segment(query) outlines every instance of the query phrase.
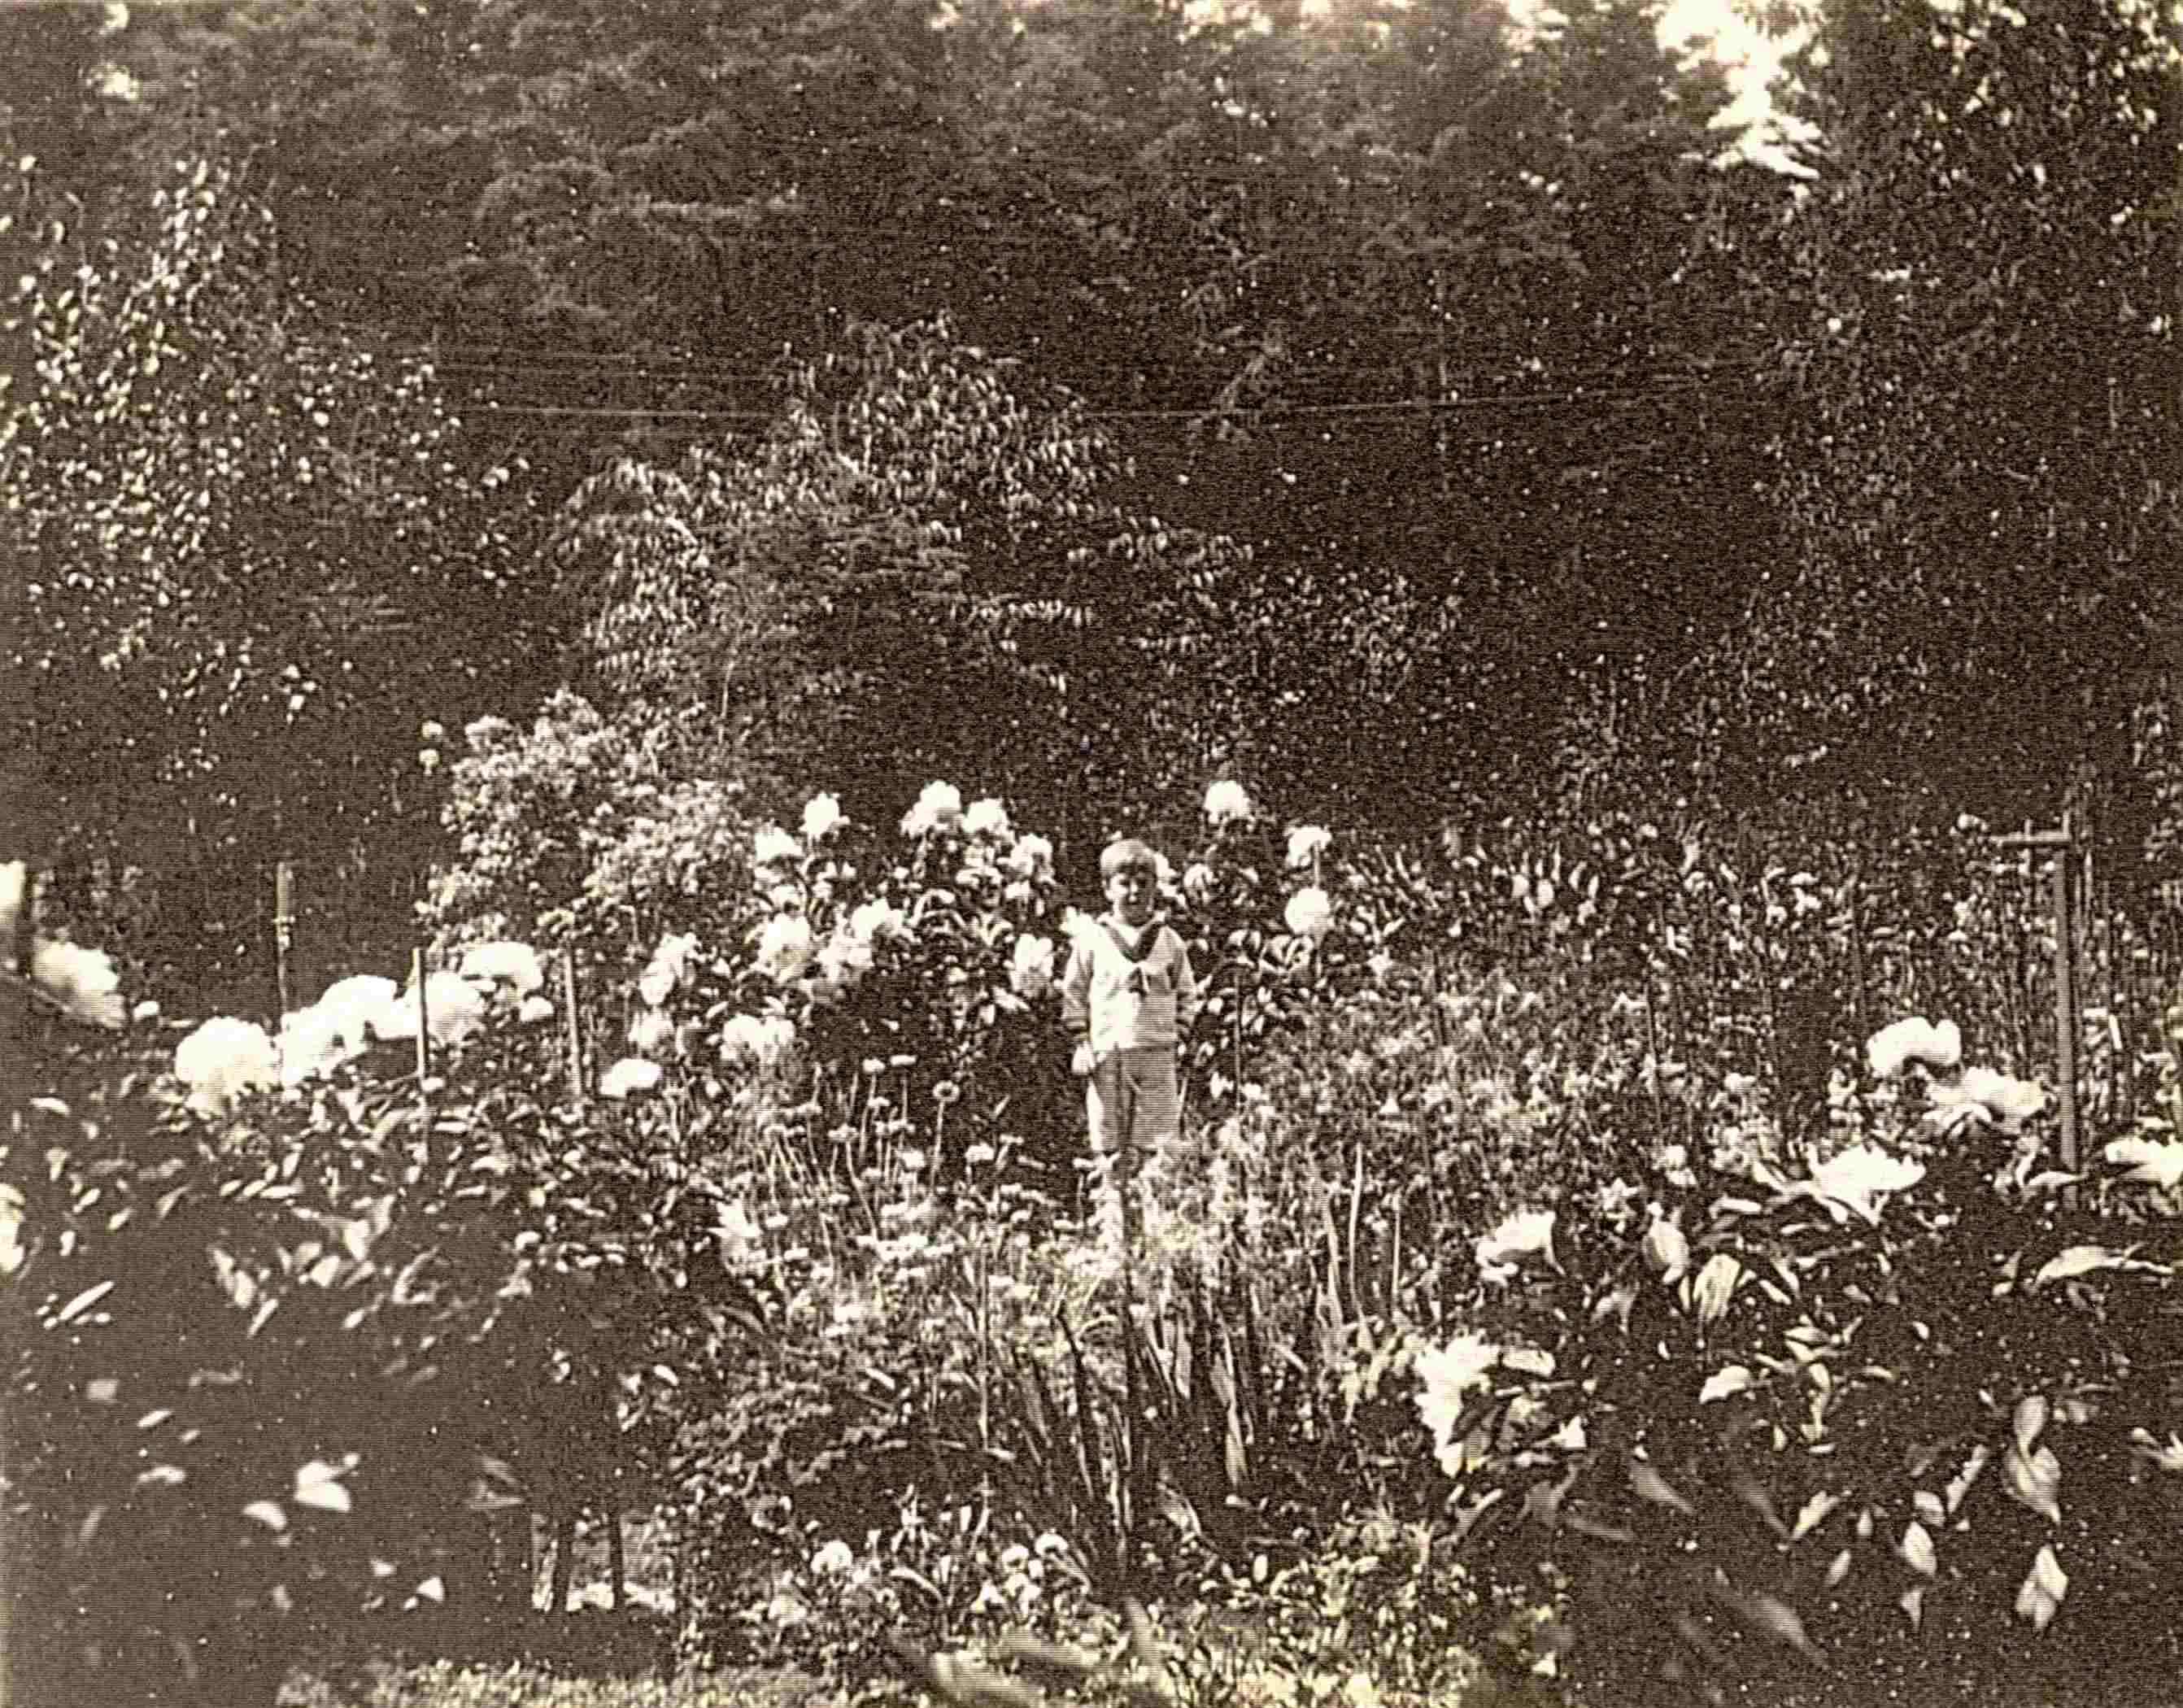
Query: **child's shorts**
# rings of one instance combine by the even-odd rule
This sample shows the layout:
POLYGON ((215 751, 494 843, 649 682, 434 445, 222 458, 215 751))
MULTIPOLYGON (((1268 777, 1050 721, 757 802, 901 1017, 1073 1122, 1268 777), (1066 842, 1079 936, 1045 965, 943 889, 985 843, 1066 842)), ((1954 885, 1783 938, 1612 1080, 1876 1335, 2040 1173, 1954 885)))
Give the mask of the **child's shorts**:
POLYGON ((1092 1146, 1096 1154, 1114 1158, 1127 1171, 1138 1160, 1158 1149, 1174 1147, 1179 1138, 1180 1100, 1175 1049, 1170 1045, 1114 1050, 1097 1062, 1087 1081, 1086 1100, 1092 1146))

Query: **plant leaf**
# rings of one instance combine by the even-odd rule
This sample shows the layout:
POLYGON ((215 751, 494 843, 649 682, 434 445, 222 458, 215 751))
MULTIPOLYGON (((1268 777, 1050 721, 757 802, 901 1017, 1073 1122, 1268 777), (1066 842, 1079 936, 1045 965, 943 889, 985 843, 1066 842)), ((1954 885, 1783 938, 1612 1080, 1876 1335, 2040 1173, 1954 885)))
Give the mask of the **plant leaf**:
POLYGON ((69 1322, 89 1310, 114 1288, 117 1282, 110 1279, 89 1288, 78 1294, 60 1309, 54 1320, 57 1326, 69 1322))
POLYGON ((2058 1494, 2061 1472, 2058 1461, 2052 1449, 2043 1445, 2028 1455, 2013 1440, 2003 1459, 2008 1491, 2019 1503, 2058 1524, 2061 1519, 2058 1494))
POLYGON ((1821 1489, 1809 1496, 1801 1507, 1791 1533, 1791 1540, 1799 1539, 1821 1522, 1839 1505, 1841 1497, 1821 1489))
POLYGON ((2036 1630, 2042 1633, 2053 1617, 2067 1592, 2069 1580, 2051 1544, 2043 1545, 2035 1556, 2030 1569, 2019 1588, 2014 1608, 2018 1616, 2030 1620, 2036 1630))
POLYGON ((1695 1509, 1689 1500, 1664 1480, 1648 1462, 1634 1458, 1630 1460, 1630 1477, 1632 1488, 1641 1498, 1654 1504, 1669 1506, 1688 1516, 1695 1516, 1695 1509))
POLYGON ((1753 1387, 1754 1380, 1752 1371, 1743 1365, 1730 1365, 1715 1372, 1706 1379, 1700 1390, 1699 1403, 1703 1404, 1747 1391, 1753 1387))
POLYGON ((296 1504, 328 1511, 347 1513, 353 1510, 352 1493, 339 1479, 357 1462, 354 1455, 351 1455, 339 1466, 317 1459, 297 1467, 292 1498, 296 1504))

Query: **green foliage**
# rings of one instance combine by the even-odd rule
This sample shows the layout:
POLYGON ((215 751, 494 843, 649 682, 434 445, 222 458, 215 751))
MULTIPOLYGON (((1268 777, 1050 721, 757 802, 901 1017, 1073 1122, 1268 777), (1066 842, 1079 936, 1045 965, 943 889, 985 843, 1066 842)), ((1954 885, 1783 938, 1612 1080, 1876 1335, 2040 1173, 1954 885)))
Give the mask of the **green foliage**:
POLYGON ((208 1127, 152 1071, 141 1044, 124 1075, 38 1047, 31 1056, 64 1093, 11 1104, 0 1191, 7 1212, 7 1477, 14 1683, 25 1700, 266 1702, 293 1660, 364 1634, 418 1643, 508 1613, 480 1561, 493 1511, 602 1497, 613 1480, 642 1476, 679 1369, 713 1368, 748 1331, 750 1292, 717 1260, 714 1199, 687 1159, 629 1143, 614 1121, 545 1106, 525 1086, 554 1083, 553 1050, 503 1025, 421 1090, 375 1065, 286 1093, 251 1096, 208 1127))
POLYGON ((2074 1700, 2084 1689, 2141 1691, 2175 1662, 2145 1635, 2160 1598, 2173 1491, 2162 1460, 2168 1377, 2147 1332, 2168 1306, 2174 1240, 2123 1205, 2073 1211, 2057 1205, 2054 1182, 2010 1168, 2008 1135, 1936 1099, 1952 1119, 1937 1141, 1894 1127, 1892 1111, 1844 1111, 1858 1144, 1805 1177, 1758 1167, 1677 1186, 1656 1176, 1651 1210, 1601 1203, 1554 1227, 1553 1272, 1529 1265, 1504 1294, 1477 1297, 1468 1318, 1495 1345, 1536 1348, 1522 1375, 1491 1378, 1475 1405, 1451 1399, 1438 1441, 1468 1558, 1487 1581, 1521 1591, 1552 1561, 1576 1641, 1569 1658, 1589 1699, 1652 1700, 1666 1678, 1706 1700, 1719 1687, 1794 1690, 1803 1700, 1867 1700, 1878 1678, 1926 1694, 1997 1666, 2074 1700), (2125 1663, 2121 1632, 2141 1632, 2125 1663))
POLYGON ((589 962, 625 958, 630 939, 646 940, 691 917, 714 916, 741 902, 744 886, 729 849, 748 837, 733 785, 672 782, 640 719, 604 717, 581 697, 563 688, 546 701, 526 732, 490 714, 464 729, 460 752, 428 749, 447 776, 442 815, 456 854, 436 872, 420 911, 446 941, 512 938, 547 948, 575 947, 589 962))
POLYGON ((1847 0, 1821 11, 1825 59, 1801 77, 1824 139, 1814 155, 1822 174, 1795 231, 1803 324, 1793 359, 1811 414, 1780 441, 1776 497, 1789 526, 1787 560, 1754 593, 1747 639, 1732 648, 1744 734, 1744 765, 1819 765, 1825 773, 1923 787, 1992 817, 2052 812, 2080 765, 2113 777, 2128 773, 2129 709, 2172 663, 2165 641, 2178 615, 2166 576, 2183 523, 2173 476, 2176 428, 2167 396, 2175 335, 2173 192, 2183 137, 2172 97, 2179 61, 2172 30, 2152 7, 2103 0, 2025 15, 2006 5, 1973 4, 1936 22, 1927 7, 1847 0))
POLYGON ((619 694, 641 696, 686 739, 685 766, 703 775, 759 756, 780 775, 836 779, 852 810, 868 816, 893 808, 918 774, 968 777, 1050 821, 1065 808, 1090 815, 1082 837, 1128 798, 1167 800, 1195 788, 1225 754, 1245 714, 1232 689, 1251 662, 1221 643, 1220 613, 1245 554, 1229 540, 1181 528, 1117 503, 1120 456, 1073 400, 1042 394, 939 323, 893 332, 863 328, 841 352, 797 371, 764 441, 732 457, 697 453, 678 471, 624 461, 580 489, 567 509, 559 553, 602 681, 619 694))
POLYGON ((414 771, 419 706, 458 720, 480 694, 503 696, 553 633, 524 585, 534 519, 509 468, 464 473, 457 427, 425 365, 387 358, 323 322, 281 278, 269 224, 226 167, 186 164, 140 205, 85 228, 66 220, 26 173, 15 178, 25 250, 10 311, 34 356, 0 421, 0 475, 13 496, 0 545, 12 559, 8 671, 25 688, 10 698, 7 739, 32 771, 25 787, 63 865, 59 892, 136 867, 158 889, 175 950, 231 954, 255 922, 243 899, 275 855, 293 855, 329 875, 369 848, 385 862, 425 796, 414 771))

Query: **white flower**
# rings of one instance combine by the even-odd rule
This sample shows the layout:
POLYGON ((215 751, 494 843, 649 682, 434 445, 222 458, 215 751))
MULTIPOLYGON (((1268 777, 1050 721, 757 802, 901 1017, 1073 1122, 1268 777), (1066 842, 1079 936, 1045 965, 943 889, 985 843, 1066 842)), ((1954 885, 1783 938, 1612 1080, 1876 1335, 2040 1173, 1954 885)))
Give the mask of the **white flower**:
POLYGON ((136 1004, 131 1012, 131 1021, 140 1023, 158 1020, 162 1013, 161 1005, 155 1000, 147 999, 136 1004))
POLYGON ((551 1020, 556 1012, 553 1002, 542 995, 535 994, 525 999, 519 1011, 518 1020, 524 1024, 534 1024, 551 1020))
MULTIPOLYGON (((488 999, 483 989, 456 973, 439 970, 427 974, 425 985, 426 1018, 431 1042, 450 1046, 458 1045, 486 1025, 488 1015, 488 999)), ((414 1039, 417 1034, 417 987, 413 984, 402 990, 391 1004, 380 1010, 372 1024, 381 1038, 387 1039, 414 1039)))
MULTIPOLYGON (((336 1032, 347 1049, 359 1052, 367 1047, 374 1036, 394 1036, 386 1029, 392 1022, 391 1014, 399 999, 399 988, 392 980, 375 975, 355 975, 336 982, 321 994, 315 1008, 334 1019, 336 1032)), ((414 1025, 408 1028, 408 1035, 414 1036, 414 1025)))
POLYGON ((628 1027, 628 1038, 631 1046, 641 1052, 658 1053, 672 1042, 675 1034, 675 1022, 664 1011, 656 1008, 647 1007, 639 1010, 631 1019, 628 1027))
POLYGON ((1201 861, 1193 863, 1184 873, 1181 882, 1184 893, 1194 903, 1202 904, 1215 887, 1216 876, 1211 865, 1201 861))
POLYGON ((528 945, 508 940, 475 944, 466 950, 458 969, 462 976, 488 984, 506 984, 516 998, 526 997, 543 987, 544 976, 536 952, 528 945))
POLYGON ((810 1562, 812 1571, 821 1577, 847 1573, 853 1565, 854 1556, 847 1544, 838 1538, 828 1542, 814 1555, 810 1562))
POLYGON ((16 925, 23 906, 28 886, 28 869, 26 861, 18 860, 0 863, 0 945, 12 946, 16 939, 16 925))
POLYGON ((274 1043, 261 1026, 225 1016, 208 1020, 184 1038, 176 1049, 174 1067, 175 1077, 192 1088, 188 1106, 203 1115, 219 1115, 235 1098, 251 1089, 274 1087, 280 1082, 280 1065, 274 1043))
POLYGON ((1205 816, 1214 824, 1247 821, 1253 815, 1252 804, 1241 784, 1232 780, 1219 780, 1209 786, 1204 799, 1203 809, 1205 816))
POLYGON ((956 826, 962 818, 963 804, 959 791, 953 784, 935 781, 925 787, 916 803, 902 821, 902 830, 904 836, 919 837, 956 826))
POLYGON ((20 1238, 24 1199, 19 1188, 8 1185, 0 1185, 0 1277, 10 1275, 21 1266, 26 1254, 20 1238))
POLYGON ((1518 1211, 1503 1219, 1494 1229, 1475 1242, 1475 1257, 1483 1277, 1491 1281, 1505 1281, 1515 1273, 1515 1266, 1524 1257, 1537 1255, 1553 1261, 1552 1239, 1556 1215, 1555 1211, 1518 1211))
POLYGON ((1324 937, 1333 923, 1331 903, 1325 890, 1314 886, 1299 891, 1290 899, 1285 911, 1285 921, 1291 934, 1316 941, 1324 937))
POLYGON ((656 1088, 661 1079, 663 1071, 658 1064, 632 1056, 618 1060, 603 1076, 599 1087, 600 1095, 616 1099, 625 1099, 634 1093, 647 1093, 656 1088))
POLYGON ((802 831, 807 841, 815 843, 830 836, 846 821, 837 797, 830 793, 821 793, 814 796, 806 804, 802 819, 802 831))
POLYGON ((1463 1413, 1464 1397, 1472 1388, 1489 1385, 1491 1371, 1500 1360, 1500 1349, 1475 1333, 1464 1332, 1446 1345, 1418 1354, 1413 1366, 1422 1386, 1415 1401, 1421 1418, 1432 1434, 1441 1462, 1452 1476, 1460 1469, 1460 1459, 1455 1454, 1454 1430, 1463 1413))
POLYGON ((1961 1041, 1958 1029, 1953 1021, 1944 1021, 1935 1026, 1921 1017, 1913 1016, 1883 1027, 1867 1041, 1867 1057, 1873 1076, 1881 1080, 1895 1078, 1911 1061, 1922 1062, 1929 1067, 1943 1071, 1955 1067, 1961 1060, 1961 1041))
POLYGON ((778 982, 787 983, 800 975, 812 957, 814 944, 813 932, 808 920, 801 914, 786 913, 775 915, 761 930, 754 963, 778 982))
POLYGON ((1957 1087, 1965 1099, 1985 1109, 1992 1118, 2011 1127, 2039 1114, 2046 1105, 2046 1093, 2036 1082, 2023 1081, 1982 1066, 1964 1070, 1957 1087))
POLYGON ((1008 840, 1012 835, 1012 828, 1003 803, 997 798, 988 798, 972 804, 964 815, 963 826, 966 834, 974 837, 987 837, 997 840, 1008 840))
POLYGON ((889 938, 907 938, 911 935, 908 922, 900 910, 883 899, 875 899, 861 904, 851 914, 848 923, 849 934, 860 943, 873 944, 889 938))
POLYGON ((33 945, 30 971, 33 982, 63 1004, 69 1017, 86 1024, 117 1031, 125 1023, 126 1008, 119 989, 119 978, 107 954, 69 943, 41 939, 33 945))
POLYGON ((844 988, 853 988, 874 964, 875 952, 871 943, 855 936, 853 932, 838 928, 819 950, 815 959, 819 988, 815 993, 823 999, 830 998, 844 988))
POLYGON ((722 1030, 720 1042, 721 1057, 725 1062, 768 1067, 781 1060, 793 1047, 796 1035, 793 1023, 783 1015, 763 1017, 739 1013, 730 1018, 722 1030))
POLYGON ((1287 844, 1286 864, 1292 869, 1309 866, 1320 857, 1331 841, 1331 832, 1323 826, 1307 825, 1295 827, 1290 832, 1287 844))
POLYGON ((1019 994, 1027 999, 1036 999, 1049 988, 1053 981, 1056 944, 1049 938, 1025 934, 1017 937, 1012 955, 1009 974, 1011 988, 1019 994))
POLYGON ((1026 833, 1018 837, 1005 860, 1010 871, 1025 879, 1033 879, 1051 874, 1053 854, 1053 846, 1047 837, 1032 833, 1026 833))
POLYGON ((1877 1225, 1880 1199, 1887 1194, 1907 1189, 1922 1179, 1926 1171, 1921 1164, 1892 1156, 1871 1144, 1861 1144, 1830 1158, 1814 1171, 1806 1192, 1830 1206, 1840 1205, 1855 1212, 1870 1224, 1877 1225))
POLYGON ((1102 934, 1103 928, 1096 917, 1072 906, 1065 909, 1061 923, 1061 929, 1064 938, 1073 945, 1081 944, 1095 939, 1102 934))
POLYGON ((785 831, 775 826, 768 825, 758 831, 753 839, 753 865, 760 869, 798 862, 803 855, 803 846, 785 831))
POLYGON ((445 726, 435 720, 427 720, 419 724, 419 742, 425 743, 436 743, 444 739, 446 734, 445 726))
POLYGON ((2126 1138, 2109 1142, 2102 1154, 2109 1163, 2133 1165, 2125 1179, 2170 1189, 2183 1182, 2183 1142, 2174 1141, 2158 1144, 2145 1138, 2126 1138))
POLYGON ((679 934, 664 937, 638 981, 639 995, 647 1004, 656 1007, 664 1004, 674 991, 690 978, 690 964, 697 945, 694 934, 679 934))
POLYGON ((336 1010, 330 1010, 321 1005, 285 1016, 279 1042, 281 1084, 291 1088, 331 1071, 361 1052, 363 1045, 349 1046, 342 1032, 346 1016, 336 1010))
POLYGON ((513 733, 513 726, 506 720, 488 715, 473 721, 464 728, 465 739, 473 754, 480 756, 488 753, 505 737, 513 733))
POLYGON ((722 1205, 714 1229, 724 1266, 732 1270, 746 1268, 764 1260, 764 1236, 741 1199, 722 1205))

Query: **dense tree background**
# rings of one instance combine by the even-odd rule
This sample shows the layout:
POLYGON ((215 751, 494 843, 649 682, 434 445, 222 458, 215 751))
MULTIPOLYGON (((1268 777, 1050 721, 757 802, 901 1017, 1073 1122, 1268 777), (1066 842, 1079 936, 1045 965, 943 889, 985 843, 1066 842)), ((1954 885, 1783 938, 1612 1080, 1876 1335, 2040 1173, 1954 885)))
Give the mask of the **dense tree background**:
MULTIPOLYGON (((8 713, 42 744, 131 742, 170 768, 192 741, 257 757, 223 786, 241 836, 270 843, 323 821, 409 848, 435 803, 403 765, 415 721, 579 681, 699 770, 906 797, 928 765, 1026 802, 1073 801, 1080 832, 1235 767, 1286 809, 1426 831, 1447 816, 1681 797, 1729 808, 1797 789, 1916 796, 1938 812, 2049 813, 2091 778, 2114 823, 2142 826, 2166 759, 2142 739, 2177 633, 2178 19, 2154 0, 2069 0, 2023 13, 1996 0, 1815 0, 1767 19, 1805 32, 1776 97, 1801 141, 1769 156, 1721 120, 1734 93, 1715 63, 1659 46, 1650 8, 1605 0, 1530 28, 1492 0, 1188 7, 1153 0, 241 0, 219 6, 16 9, 0 103, 10 155, 38 155, 7 244, 15 477, 8 549, 86 565, 79 606, 25 627, 67 686, 8 713), (425 410, 445 446, 403 490, 434 568, 392 562, 386 497, 335 482, 300 510, 270 471, 229 475, 219 550, 156 539, 123 579, 97 566, 131 439, 192 426, 136 398, 94 426, 60 422, 36 339, 64 344, 71 271, 149 279, 164 264, 151 197, 203 158, 253 236, 200 261, 230 330, 185 359, 256 369, 282 394, 345 374, 364 442, 425 410), (99 662, 160 586, 221 615, 157 648, 252 644, 258 665, 329 670, 252 590, 276 559, 318 590, 408 587, 424 621, 355 660, 380 723, 253 733, 225 709, 187 737, 99 662)), ((133 350, 129 328, 92 315, 84 349, 133 350)), ((202 446, 154 459, 188 492, 202 446)))

